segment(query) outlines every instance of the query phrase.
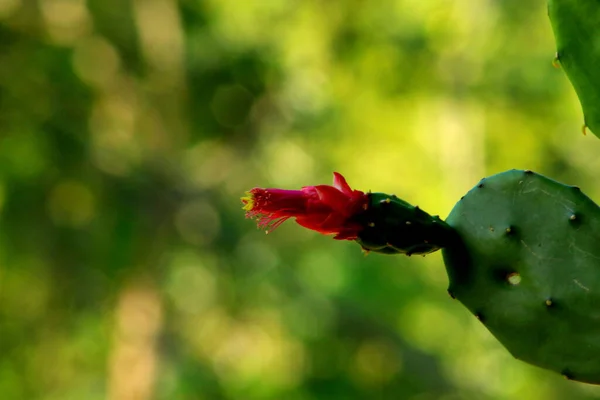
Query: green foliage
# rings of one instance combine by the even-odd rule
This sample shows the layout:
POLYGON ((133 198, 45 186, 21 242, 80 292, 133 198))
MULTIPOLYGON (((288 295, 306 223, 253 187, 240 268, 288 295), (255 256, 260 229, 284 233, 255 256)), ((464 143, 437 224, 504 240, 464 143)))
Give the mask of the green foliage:
POLYGON ((597 68, 600 63, 600 27, 598 23, 600 19, 600 4, 595 0, 548 0, 548 12, 555 36, 557 49, 556 58, 565 71, 575 90, 583 108, 585 126, 590 128, 595 135, 600 137, 600 75, 597 68))
POLYGON ((564 185, 530 171, 511 170, 484 179, 459 201, 447 219, 447 223, 455 229, 462 240, 442 250, 450 281, 449 292, 466 306, 516 358, 561 373, 569 379, 600 384, 600 316, 597 311, 600 288, 600 275, 598 271, 600 252, 597 239, 600 235, 600 208, 580 191, 578 187, 564 185))

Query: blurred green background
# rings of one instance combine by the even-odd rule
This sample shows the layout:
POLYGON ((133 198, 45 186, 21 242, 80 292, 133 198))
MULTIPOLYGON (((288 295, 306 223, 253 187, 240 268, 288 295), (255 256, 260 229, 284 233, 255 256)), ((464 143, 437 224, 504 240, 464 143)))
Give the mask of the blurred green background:
POLYGON ((593 183, 600 166, 600 139, 581 135, 582 115, 575 95, 562 70, 551 67, 555 49, 544 0, 327 0, 0 0, 0 399, 86 399, 412 399, 600 399, 599 387, 576 383, 513 359, 469 312, 446 294, 447 280, 440 253, 421 259, 376 255, 364 257, 356 243, 334 241, 288 222, 267 237, 244 217, 239 197, 253 186, 289 188, 331 182, 333 170, 343 173, 354 188, 392 193, 445 218, 456 201, 482 177, 511 168, 527 168, 580 187, 591 197, 600 200, 600 186, 593 183))

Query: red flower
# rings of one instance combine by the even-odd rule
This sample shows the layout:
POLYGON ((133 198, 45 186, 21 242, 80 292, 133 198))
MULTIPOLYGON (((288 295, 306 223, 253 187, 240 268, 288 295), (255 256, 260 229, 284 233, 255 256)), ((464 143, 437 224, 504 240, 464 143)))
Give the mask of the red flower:
POLYGON ((334 239, 343 240, 355 240, 363 228, 361 224, 352 221, 352 217, 367 209, 369 200, 367 195, 361 191, 351 189, 343 176, 335 172, 332 186, 327 185, 309 186, 304 187, 300 190, 292 190, 255 188, 248 192, 246 197, 242 197, 247 218, 258 218, 258 227, 267 229, 267 233, 276 228, 289 218, 295 217, 298 224, 309 229, 325 234, 335 234, 334 239))

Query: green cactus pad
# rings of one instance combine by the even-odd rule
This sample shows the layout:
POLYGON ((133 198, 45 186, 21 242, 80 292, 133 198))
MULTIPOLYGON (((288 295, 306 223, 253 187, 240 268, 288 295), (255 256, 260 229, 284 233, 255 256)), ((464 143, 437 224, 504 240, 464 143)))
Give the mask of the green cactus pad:
POLYGON ((453 230, 437 216, 431 216, 417 206, 413 206, 395 196, 382 193, 369 193, 369 202, 367 210, 356 217, 357 222, 366 227, 359 235, 357 241, 365 251, 371 251, 388 254, 424 255, 440 249, 448 243, 455 234, 453 230))
POLYGON ((594 134, 600 138, 600 0, 548 0, 548 12, 554 33, 557 46, 557 59, 571 82, 580 100, 584 115, 584 124, 591 129, 594 134))
POLYGON ((511 170, 483 180, 456 204, 446 221, 461 236, 458 242, 442 250, 450 282, 449 293, 464 304, 515 357, 532 364, 558 372, 570 379, 591 383, 600 383, 600 208, 575 186, 567 186, 530 171, 511 170))

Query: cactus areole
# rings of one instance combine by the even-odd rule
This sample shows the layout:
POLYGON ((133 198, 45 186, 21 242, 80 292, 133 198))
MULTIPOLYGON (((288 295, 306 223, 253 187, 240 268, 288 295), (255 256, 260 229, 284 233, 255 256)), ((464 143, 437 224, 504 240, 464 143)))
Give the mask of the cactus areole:
POLYGON ((445 222, 394 196, 381 193, 365 193, 351 189, 341 175, 334 174, 334 186, 308 186, 297 192, 278 189, 254 189, 242 200, 248 217, 257 218, 259 227, 275 227, 292 216, 301 225, 325 234, 333 234, 335 239, 356 240, 364 250, 387 254, 426 254, 441 249, 449 280, 449 294, 458 300, 518 359, 559 373, 571 380, 600 384, 600 227, 600 208, 576 187, 562 184, 530 171, 512 170, 483 179, 457 203, 445 222))

